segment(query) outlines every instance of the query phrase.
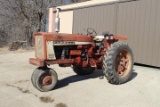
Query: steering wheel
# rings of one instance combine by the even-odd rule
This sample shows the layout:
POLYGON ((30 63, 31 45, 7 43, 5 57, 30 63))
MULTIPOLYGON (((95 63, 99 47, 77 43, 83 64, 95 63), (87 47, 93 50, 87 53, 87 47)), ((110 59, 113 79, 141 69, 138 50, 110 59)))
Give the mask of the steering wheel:
POLYGON ((92 34, 90 35, 96 36, 97 34, 97 32, 92 28, 87 28, 87 34, 92 34))

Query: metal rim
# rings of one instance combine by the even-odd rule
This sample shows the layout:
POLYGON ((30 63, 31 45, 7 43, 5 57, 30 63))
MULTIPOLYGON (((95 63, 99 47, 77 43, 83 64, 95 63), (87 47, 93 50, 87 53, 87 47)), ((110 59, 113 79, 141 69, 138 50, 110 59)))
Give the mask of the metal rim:
POLYGON ((131 54, 128 50, 124 49, 123 49, 119 51, 116 57, 115 63, 115 67, 117 75, 120 77, 124 77, 129 73, 131 66, 131 54))
POLYGON ((48 86, 52 84, 53 80, 51 75, 49 74, 46 74, 42 75, 42 76, 40 80, 41 85, 44 86, 48 86))

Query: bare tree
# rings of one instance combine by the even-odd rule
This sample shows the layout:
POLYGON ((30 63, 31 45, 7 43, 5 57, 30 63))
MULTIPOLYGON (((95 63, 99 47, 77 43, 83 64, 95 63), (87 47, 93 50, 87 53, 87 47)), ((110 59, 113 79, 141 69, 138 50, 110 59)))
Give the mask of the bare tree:
POLYGON ((46 20, 48 16, 48 8, 52 6, 56 6, 60 5, 65 4, 82 1, 86 1, 84 0, 69 0, 66 3, 67 0, 0 0, 0 41, 2 43, 1 41, 8 41, 23 40, 27 40, 30 45, 32 45, 33 36, 32 36, 34 32, 42 31, 46 31, 47 26, 46 25, 46 20))

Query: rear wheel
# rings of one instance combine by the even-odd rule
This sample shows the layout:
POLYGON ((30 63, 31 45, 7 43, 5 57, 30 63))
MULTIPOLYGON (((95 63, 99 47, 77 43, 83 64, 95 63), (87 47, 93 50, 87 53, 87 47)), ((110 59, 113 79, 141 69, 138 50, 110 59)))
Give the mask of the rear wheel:
POLYGON ((56 73, 53 69, 48 68, 44 67, 46 68, 39 68, 34 71, 31 78, 32 82, 32 83, 34 86, 34 87, 43 92, 51 91, 55 86, 57 82, 58 78, 57 74, 56 73))
POLYGON ((88 75, 93 73, 95 69, 96 68, 89 67, 91 66, 86 67, 82 67, 77 65, 73 65, 73 70, 76 74, 81 75, 88 75))
POLYGON ((104 74, 108 80, 110 82, 108 83, 115 84, 122 84, 128 81, 129 80, 132 73, 133 65, 134 61, 133 60, 133 55, 132 51, 128 45, 122 42, 115 42, 117 43, 113 43, 107 51, 105 55, 104 54, 103 65, 103 70, 104 74))

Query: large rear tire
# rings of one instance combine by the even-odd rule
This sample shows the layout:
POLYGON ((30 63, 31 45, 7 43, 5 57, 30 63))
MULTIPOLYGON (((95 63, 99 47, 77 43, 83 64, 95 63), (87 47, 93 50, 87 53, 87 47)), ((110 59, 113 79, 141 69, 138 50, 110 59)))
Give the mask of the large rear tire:
POLYGON ((76 65, 73 65, 73 71, 78 75, 88 75, 93 73, 95 69, 96 68, 93 68, 89 66, 84 68, 80 66, 76 65))
POLYGON ((103 72, 109 83, 114 84, 122 84, 127 82, 130 78, 133 71, 133 66, 134 62, 133 55, 131 48, 125 43, 121 42, 116 42, 112 44, 109 48, 104 56, 103 63, 103 72))

